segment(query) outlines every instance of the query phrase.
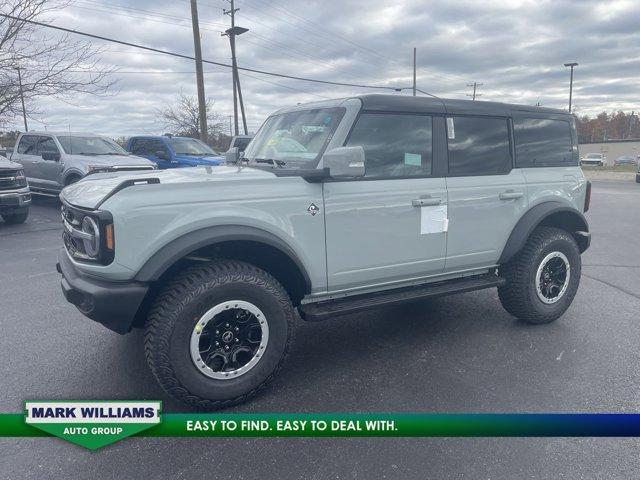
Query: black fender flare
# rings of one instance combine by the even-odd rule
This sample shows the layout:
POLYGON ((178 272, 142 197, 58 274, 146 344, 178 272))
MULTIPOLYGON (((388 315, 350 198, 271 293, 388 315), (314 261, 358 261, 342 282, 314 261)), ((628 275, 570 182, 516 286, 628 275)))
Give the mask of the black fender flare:
POLYGON ((265 244, 277 249, 290 258, 299 270, 303 277, 306 285, 307 291, 311 291, 311 283, 310 278, 304 266, 293 249, 284 241, 275 235, 259 228, 239 225, 225 225, 208 227, 190 232, 170 242, 155 253, 143 266, 134 278, 141 282, 152 282, 158 280, 175 262, 201 248, 228 241, 251 241, 265 244))
POLYGON ((62 181, 63 188, 67 183, 69 177, 73 176, 77 176, 81 179, 85 177, 87 175, 81 171, 81 170, 73 168, 71 168, 65 172, 62 181))
POLYGON ((572 234, 576 236, 577 232, 587 240, 578 242, 580 247, 581 253, 589 247, 589 239, 588 235, 589 229, 587 220, 581 212, 560 202, 554 201, 549 202, 544 202, 533 207, 522 216, 513 229, 498 261, 499 264, 504 264, 513 258, 524 246, 527 240, 535 228, 542 224, 545 220, 553 215, 565 212, 572 217, 573 224, 570 229, 572 234))

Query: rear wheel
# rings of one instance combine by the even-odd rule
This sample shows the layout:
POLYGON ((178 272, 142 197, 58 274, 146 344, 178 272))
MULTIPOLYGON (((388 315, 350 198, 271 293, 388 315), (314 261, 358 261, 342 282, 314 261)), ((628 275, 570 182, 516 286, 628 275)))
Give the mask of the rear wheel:
POLYGON ((561 316, 571 304, 579 286, 581 270, 581 260, 579 248, 573 236, 561 229, 549 227, 539 227, 531 235, 522 251, 510 262, 500 267, 500 274, 507 280, 506 284, 498 289, 499 297, 505 309, 519 319, 529 323, 539 324, 552 322, 561 316))
POLYGON ((175 278, 158 298, 150 313, 145 330, 145 352, 150 368, 165 391, 180 401, 205 409, 221 408, 247 400, 256 394, 270 381, 280 368, 290 345, 294 311, 290 299, 281 285, 269 273, 243 262, 224 260, 187 270, 175 278))

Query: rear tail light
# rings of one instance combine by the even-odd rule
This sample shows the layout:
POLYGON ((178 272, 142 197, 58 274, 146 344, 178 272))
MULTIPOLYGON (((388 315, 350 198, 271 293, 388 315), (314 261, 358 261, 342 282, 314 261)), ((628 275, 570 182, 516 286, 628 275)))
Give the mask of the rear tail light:
POLYGON ((585 197, 584 208, 584 212, 586 212, 589 210, 591 198, 591 194, 592 186, 590 181, 587 181, 585 197))

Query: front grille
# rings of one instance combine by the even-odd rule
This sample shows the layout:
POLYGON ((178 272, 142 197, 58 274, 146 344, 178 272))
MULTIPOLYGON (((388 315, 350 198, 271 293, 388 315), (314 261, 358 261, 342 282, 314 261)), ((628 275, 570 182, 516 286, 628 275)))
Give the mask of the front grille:
POLYGON ((63 223, 63 243, 68 252, 72 257, 80 259, 85 259, 89 258, 86 254, 83 242, 79 239, 73 237, 69 232, 70 228, 81 229, 82 220, 84 216, 80 209, 75 209, 63 203, 61 207, 61 215, 63 223))
POLYGON ((22 188, 18 179, 19 170, 0 170, 0 190, 13 190, 17 188, 22 188))
POLYGON ((64 199, 62 199, 61 214, 63 225, 63 243, 65 248, 71 257, 77 261, 107 265, 113 261, 114 255, 113 249, 108 249, 105 238, 103 234, 107 225, 113 225, 113 217, 108 211, 92 210, 85 209, 68 204, 64 199), (88 216, 96 223, 97 231, 97 235, 83 230, 82 226, 84 218, 88 216), (85 247, 85 241, 93 242, 99 242, 97 256, 89 256, 85 247))

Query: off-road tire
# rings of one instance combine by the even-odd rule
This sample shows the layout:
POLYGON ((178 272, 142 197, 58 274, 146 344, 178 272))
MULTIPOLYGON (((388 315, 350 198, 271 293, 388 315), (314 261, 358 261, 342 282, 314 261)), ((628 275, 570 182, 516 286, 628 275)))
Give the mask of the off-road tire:
POLYGON ((29 211, 27 209, 27 211, 15 214, 3 214, 2 217, 5 223, 10 224, 20 224, 24 223, 27 219, 29 215, 29 211))
POLYGON ((295 312, 288 294, 279 282, 268 273, 248 263, 230 260, 220 260, 203 265, 189 268, 176 276, 158 296, 149 313, 145 328, 144 341, 145 353, 150 369, 164 390, 178 400, 200 409, 209 410, 223 408, 246 401, 262 390, 281 368, 293 339, 293 327, 295 312), (230 300, 244 300, 253 303, 263 312, 269 327, 268 343, 260 360, 252 369, 235 378, 219 380, 205 376, 194 364, 190 352, 189 338, 201 315, 216 304, 230 300))
POLYGON ((498 289, 499 298, 504 308, 512 315, 525 322, 533 324, 543 324, 552 322, 561 316, 571 304, 579 286, 581 270, 581 260, 579 248, 575 240, 571 234, 562 229, 550 227, 537 227, 530 236, 521 252, 512 260, 499 268, 500 275, 506 279, 506 284, 498 289), (538 296, 536 292, 536 276, 538 267, 545 257, 552 252, 561 252, 567 257, 570 267, 569 283, 563 296, 553 304, 545 304, 538 296))

